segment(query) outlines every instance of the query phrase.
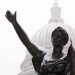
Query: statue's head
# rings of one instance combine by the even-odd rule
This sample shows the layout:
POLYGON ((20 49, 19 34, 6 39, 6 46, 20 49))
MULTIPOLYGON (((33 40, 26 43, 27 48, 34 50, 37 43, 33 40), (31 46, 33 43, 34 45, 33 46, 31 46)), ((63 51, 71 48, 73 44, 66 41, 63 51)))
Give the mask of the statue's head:
POLYGON ((59 27, 55 29, 52 33, 51 38, 53 46, 62 47, 66 45, 68 41, 69 37, 68 34, 63 28, 59 27))

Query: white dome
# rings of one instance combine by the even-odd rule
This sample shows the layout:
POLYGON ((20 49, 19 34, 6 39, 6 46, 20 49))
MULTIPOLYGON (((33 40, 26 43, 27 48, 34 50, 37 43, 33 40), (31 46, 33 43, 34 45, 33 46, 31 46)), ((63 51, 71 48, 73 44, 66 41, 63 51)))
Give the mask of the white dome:
MULTIPOLYGON (((36 32, 32 39, 33 42, 44 48, 51 50, 52 46, 51 37, 51 35, 54 30, 55 29, 60 26, 61 27, 65 30, 66 30, 69 36, 69 39, 72 39, 73 46, 75 49, 75 30, 69 26, 65 24, 63 23, 65 22, 54 22, 50 23, 46 25, 40 29, 36 32)), ((28 51, 27 54, 26 58, 22 64, 21 67, 22 73, 19 74, 21 75, 36 75, 35 71, 33 67, 31 59, 32 57, 28 51)), ((70 45, 70 41, 68 41, 68 42, 64 48, 64 51, 67 52, 70 45)), ((63 34, 63 36, 64 36, 64 35, 63 34)))

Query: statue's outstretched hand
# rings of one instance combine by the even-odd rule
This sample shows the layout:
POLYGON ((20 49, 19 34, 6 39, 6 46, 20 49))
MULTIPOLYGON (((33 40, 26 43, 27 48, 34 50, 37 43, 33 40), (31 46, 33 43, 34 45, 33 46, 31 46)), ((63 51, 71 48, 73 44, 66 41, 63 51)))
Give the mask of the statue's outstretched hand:
POLYGON ((5 13, 7 14, 5 15, 9 22, 10 21, 11 23, 15 23, 16 21, 16 11, 13 15, 9 10, 5 13))

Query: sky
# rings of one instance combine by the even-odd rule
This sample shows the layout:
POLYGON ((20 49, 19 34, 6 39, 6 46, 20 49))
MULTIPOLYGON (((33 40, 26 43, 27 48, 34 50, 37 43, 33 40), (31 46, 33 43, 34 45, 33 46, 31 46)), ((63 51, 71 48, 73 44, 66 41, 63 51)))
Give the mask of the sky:
MULTIPOLYGON (((24 59, 26 55, 26 49, 24 45, 22 44, 17 35, 11 23, 9 22, 8 21, 5 16, 7 10, 10 10, 13 14, 16 10, 17 12, 17 20, 18 22, 27 34, 31 40, 32 37, 38 29, 42 27, 46 24, 48 24, 49 20, 51 17, 50 8, 52 7, 54 0, 0 0, 0 75, 18 75, 18 74, 21 70, 20 71, 20 66, 24 59)), ((75 29, 75 0, 58 0, 59 5, 62 9, 62 11, 61 15, 64 20, 64 22, 75 29)))

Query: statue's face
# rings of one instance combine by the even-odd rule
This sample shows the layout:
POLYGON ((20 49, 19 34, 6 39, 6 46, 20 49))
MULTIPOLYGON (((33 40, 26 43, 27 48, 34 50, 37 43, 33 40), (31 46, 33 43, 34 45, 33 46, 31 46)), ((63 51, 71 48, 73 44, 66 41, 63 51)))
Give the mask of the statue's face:
POLYGON ((64 44, 64 40, 63 36, 65 36, 60 32, 55 32, 53 36, 52 37, 52 44, 55 46, 63 46, 64 44))
POLYGON ((51 38, 53 46, 63 46, 67 44, 68 40, 68 34, 67 33, 63 28, 59 27, 53 31, 51 38))

